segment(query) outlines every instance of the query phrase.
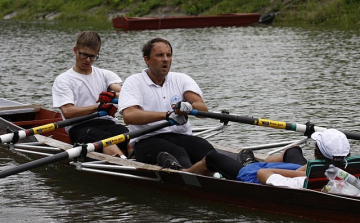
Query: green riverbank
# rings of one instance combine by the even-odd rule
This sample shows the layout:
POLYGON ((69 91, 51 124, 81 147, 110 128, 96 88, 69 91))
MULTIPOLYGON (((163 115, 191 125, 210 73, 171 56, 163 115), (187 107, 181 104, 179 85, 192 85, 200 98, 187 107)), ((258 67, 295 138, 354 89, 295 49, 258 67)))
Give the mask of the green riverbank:
POLYGON ((117 15, 125 14, 127 16, 158 16, 162 17, 167 16, 192 15, 212 15, 228 13, 249 13, 256 12, 264 15, 273 12, 277 13, 273 25, 300 25, 328 26, 349 27, 360 27, 360 1, 356 0, 170 0, 166 1, 160 0, 56 0, 0 0, 0 19, 23 20, 47 20, 70 21, 109 21, 117 15))

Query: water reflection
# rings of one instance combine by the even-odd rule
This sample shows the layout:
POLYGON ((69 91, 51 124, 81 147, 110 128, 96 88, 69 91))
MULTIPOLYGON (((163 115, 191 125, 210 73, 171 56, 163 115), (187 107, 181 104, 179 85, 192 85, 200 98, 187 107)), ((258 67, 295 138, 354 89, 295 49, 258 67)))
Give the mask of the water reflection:
MULTIPOLYGON (((331 127, 358 132, 360 127, 358 110, 360 89, 358 80, 360 39, 358 30, 317 29, 263 26, 256 27, 185 29, 118 32, 114 30, 107 24, 102 25, 80 24, 71 25, 54 22, 28 22, 0 21, 0 83, 1 87, 0 96, 25 103, 43 104, 45 108, 52 108, 51 87, 56 76, 73 66, 74 56, 72 50, 75 43, 77 33, 86 29, 93 29, 99 32, 104 42, 96 66, 103 67, 114 71, 124 80, 130 75, 141 71, 144 65, 141 55, 141 46, 148 40, 155 37, 162 37, 167 39, 173 44, 174 54, 172 70, 186 73, 192 76, 202 88, 206 102, 211 110, 216 111, 227 109, 233 114, 304 124, 309 120, 322 127, 331 127)), ((263 221, 267 222, 278 221, 270 215, 263 216, 258 213, 190 201, 182 200, 177 203, 160 194, 153 197, 151 192, 146 193, 107 181, 105 186, 93 180, 93 175, 74 173, 70 171, 59 172, 63 167, 57 165, 38 170, 37 174, 27 172, 18 177, 9 178, 1 182, 0 189, 2 193, 0 200, 4 207, 1 218, 11 220, 26 219, 40 222, 57 221, 92 221, 121 219, 125 221, 171 221, 180 222, 197 221, 201 222, 214 221, 244 222, 263 221), (22 214, 19 218, 14 217, 13 209, 22 214), (131 194, 145 193, 140 196, 131 196, 131 194)), ((236 147, 298 139, 303 134, 236 123, 231 123, 226 133, 215 136, 211 140, 225 146, 236 147)), ((191 122, 196 125, 216 125, 217 120, 191 118, 191 122)), ((0 160, 2 167, 14 165, 12 155, 3 155, 11 160, 0 160)), ((354 155, 359 153, 359 142, 351 141, 354 155)), ((309 150, 304 153, 310 158, 313 152, 309 150)))

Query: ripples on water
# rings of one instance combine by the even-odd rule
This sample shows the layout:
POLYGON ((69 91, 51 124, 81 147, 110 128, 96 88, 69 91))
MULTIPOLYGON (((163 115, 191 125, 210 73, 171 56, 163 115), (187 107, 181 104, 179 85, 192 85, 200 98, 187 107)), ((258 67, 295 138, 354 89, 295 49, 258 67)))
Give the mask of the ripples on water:
MULTIPOLYGON (((225 28, 185 29, 128 32, 118 32, 109 27, 101 27, 89 25, 66 25, 53 22, 22 22, 0 21, 0 75, 1 97, 26 103, 37 103, 52 109, 51 86, 56 76, 73 66, 74 58, 72 50, 76 40, 76 36, 81 30, 92 29, 99 31, 103 41, 100 58, 94 65, 115 71, 124 80, 130 75, 141 71, 144 65, 141 55, 141 47, 148 40, 155 37, 164 37, 172 43, 174 51, 172 70, 187 73, 197 81, 202 89, 209 109, 215 111, 226 109, 233 114, 304 124, 309 120, 319 126, 328 128, 332 127, 357 132, 360 126, 358 109, 360 89, 358 79, 360 63, 359 46, 360 42, 359 31, 330 29, 332 30, 262 26, 257 27, 225 28)), ((216 221, 233 222, 274 221, 271 216, 237 209, 219 207, 193 201, 174 202, 161 195, 153 197, 145 193, 142 199, 134 198, 127 193, 111 191, 119 186, 106 187, 109 193, 103 193, 98 184, 91 182, 91 175, 75 173, 69 177, 69 183, 65 180, 70 172, 59 173, 60 167, 52 166, 39 174, 23 173, 20 177, 14 176, 0 182, 2 214, 2 220, 9 219, 16 221, 73 221, 121 220, 126 221, 201 222, 216 221), (89 183, 89 190, 84 186, 83 182, 89 183), (80 184, 78 177, 85 178, 80 184), (46 171, 55 171, 51 175, 46 171)), ((215 136, 212 140, 226 146, 237 147, 297 139, 301 137, 301 133, 292 132, 236 123, 231 123, 226 133, 215 136)), ((215 125, 218 121, 191 118, 192 123, 196 125, 215 125)), ((1 159, 2 166, 9 167, 14 164, 13 158, 9 157, 10 161, 1 159)), ((359 152, 359 142, 351 141, 354 154, 359 152)), ((123 190, 129 190, 128 187, 119 187, 123 190)), ((304 152, 310 158, 311 152, 304 152)), ((131 193, 139 193, 133 189, 131 193)))

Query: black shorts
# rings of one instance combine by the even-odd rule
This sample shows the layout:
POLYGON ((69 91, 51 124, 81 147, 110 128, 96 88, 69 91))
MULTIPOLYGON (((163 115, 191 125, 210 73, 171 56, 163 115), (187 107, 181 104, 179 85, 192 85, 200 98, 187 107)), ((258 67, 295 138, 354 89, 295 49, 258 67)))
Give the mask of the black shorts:
MULTIPOLYGON (((120 124, 115 124, 113 121, 104 119, 92 119, 94 120, 87 121, 83 123, 76 125, 71 128, 69 132, 70 137, 73 144, 78 143, 91 143, 103 140, 104 139, 123 134, 129 131, 126 127, 120 124)), ((123 151, 127 151, 128 140, 124 142, 116 145, 123 151)), ((96 152, 103 152, 100 150, 96 152)))
POLYGON ((151 164, 157 164, 157 156, 159 153, 164 151, 169 153, 174 156, 182 167, 188 168, 205 157, 208 152, 215 150, 213 146, 206 140, 200 137, 189 135, 180 134, 172 133, 166 133, 160 134, 143 139, 138 142, 135 145, 136 160, 140 162, 151 164))
POLYGON ((293 163, 301 165, 303 165, 307 164, 307 161, 303 155, 302 150, 299 146, 295 146, 295 147, 290 148, 285 151, 283 158, 283 162, 288 163, 293 163))

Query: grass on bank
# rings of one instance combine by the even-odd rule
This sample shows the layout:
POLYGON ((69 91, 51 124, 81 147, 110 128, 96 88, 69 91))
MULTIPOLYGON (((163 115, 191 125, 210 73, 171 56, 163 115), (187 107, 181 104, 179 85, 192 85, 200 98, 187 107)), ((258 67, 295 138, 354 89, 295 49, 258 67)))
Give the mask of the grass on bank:
POLYGON ((168 1, 160 0, 0 0, 0 18, 12 13, 16 13, 11 19, 28 20, 39 20, 46 19, 47 15, 52 13, 59 15, 54 19, 64 21, 108 21, 111 15, 120 14, 124 14, 128 16, 145 16, 161 8, 176 10, 181 14, 186 15, 212 15, 228 13, 246 13, 257 12, 263 14, 274 12, 278 14, 273 24, 296 25, 328 25, 351 26, 360 26, 360 0, 166 0, 168 1))
POLYGON ((315 0, 302 1, 298 1, 297 7, 286 10, 286 15, 284 18, 284 23, 287 24, 310 25, 325 25, 329 26, 333 25, 349 27, 347 26, 360 26, 360 1, 356 0, 321 0, 323 1, 315 0))

